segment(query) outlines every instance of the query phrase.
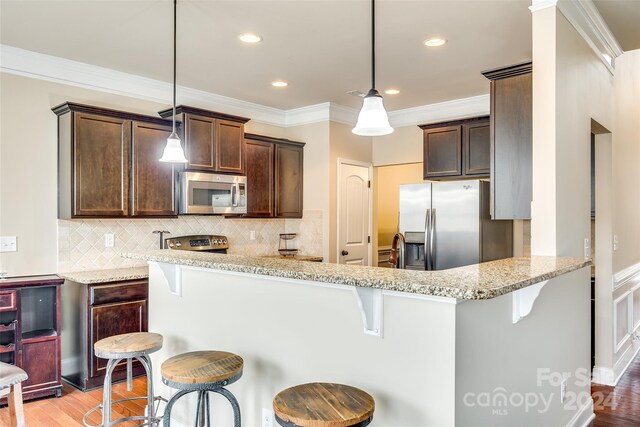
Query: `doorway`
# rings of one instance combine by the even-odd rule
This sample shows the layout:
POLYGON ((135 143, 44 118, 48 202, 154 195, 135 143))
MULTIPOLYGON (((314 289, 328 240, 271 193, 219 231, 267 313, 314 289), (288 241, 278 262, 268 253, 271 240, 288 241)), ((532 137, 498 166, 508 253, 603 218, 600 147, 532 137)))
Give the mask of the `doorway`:
POLYGON ((339 264, 371 266, 371 186, 372 164, 344 159, 338 159, 337 217, 337 254, 336 258, 339 264))

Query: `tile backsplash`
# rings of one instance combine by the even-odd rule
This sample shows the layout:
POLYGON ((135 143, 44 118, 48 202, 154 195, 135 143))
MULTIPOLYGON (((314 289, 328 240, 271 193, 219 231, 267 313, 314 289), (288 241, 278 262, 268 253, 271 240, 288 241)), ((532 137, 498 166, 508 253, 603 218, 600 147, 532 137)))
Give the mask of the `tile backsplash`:
POLYGON ((279 247, 279 233, 298 233, 296 239, 291 242, 293 247, 298 248, 301 255, 322 255, 323 250, 322 233, 322 211, 307 210, 303 212, 303 219, 230 219, 218 216, 183 216, 173 219, 104 219, 58 220, 58 272, 64 272, 129 267, 145 265, 145 263, 120 257, 120 252, 131 252, 158 249, 160 240, 153 230, 166 230, 172 233, 165 237, 198 234, 218 234, 227 236, 230 244, 229 253, 233 254, 259 256, 264 255, 276 255, 279 247), (115 237, 114 247, 105 248, 105 237, 106 233, 113 233, 115 237), (250 231, 255 231, 255 240, 250 240, 250 231))

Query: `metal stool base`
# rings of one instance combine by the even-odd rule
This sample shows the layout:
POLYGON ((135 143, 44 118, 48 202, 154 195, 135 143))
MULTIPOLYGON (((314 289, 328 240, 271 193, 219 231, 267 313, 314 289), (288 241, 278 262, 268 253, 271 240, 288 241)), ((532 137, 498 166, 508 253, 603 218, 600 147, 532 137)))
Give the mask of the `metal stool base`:
POLYGON ((141 354, 137 356, 125 357, 117 357, 109 359, 107 364, 103 388, 103 403, 93 408, 86 413, 83 418, 83 424, 87 427, 110 427, 128 421, 147 421, 138 426, 158 426, 162 418, 156 416, 157 408, 154 401, 167 401, 161 397, 155 397, 153 393, 153 385, 151 361, 147 354, 141 354), (138 360, 144 367, 147 379, 147 396, 141 396, 111 401, 112 374, 117 364, 123 360, 127 360, 127 388, 131 391, 131 363, 133 359, 138 360), (141 399, 147 400, 147 415, 132 416, 111 420, 112 404, 141 399), (102 410, 102 423, 97 425, 92 425, 87 422, 87 417, 94 412, 99 410, 102 410))
MULTIPOLYGON (((275 414, 275 419, 278 424, 283 427, 301 427, 296 424, 291 423, 287 421, 283 420, 276 415, 275 414)), ((348 427, 365 427, 369 425, 372 421, 372 416, 358 423, 354 424, 348 427)))
POLYGON ((162 377, 162 382, 167 386, 180 390, 171 397, 166 406, 163 416, 163 427, 170 427, 171 410, 176 401, 185 395, 195 392, 197 392, 198 396, 196 418, 196 426, 205 426, 210 427, 210 417, 209 392, 217 393, 225 397, 229 402, 232 408, 234 416, 234 427, 241 427, 241 417, 239 405, 234 395, 223 387, 234 382, 241 377, 242 372, 240 372, 227 380, 211 383, 189 384, 171 382, 162 377))

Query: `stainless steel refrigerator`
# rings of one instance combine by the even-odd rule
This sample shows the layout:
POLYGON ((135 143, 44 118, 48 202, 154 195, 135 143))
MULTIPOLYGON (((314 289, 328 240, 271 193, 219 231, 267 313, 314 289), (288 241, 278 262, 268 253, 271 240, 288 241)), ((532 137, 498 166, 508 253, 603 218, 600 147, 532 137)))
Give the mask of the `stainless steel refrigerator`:
POLYGON ((512 246, 513 226, 512 221, 494 221, 490 219, 489 202, 489 182, 476 180, 400 185, 399 233, 394 240, 398 257, 397 267, 418 270, 440 270, 504 258, 512 256, 512 246))

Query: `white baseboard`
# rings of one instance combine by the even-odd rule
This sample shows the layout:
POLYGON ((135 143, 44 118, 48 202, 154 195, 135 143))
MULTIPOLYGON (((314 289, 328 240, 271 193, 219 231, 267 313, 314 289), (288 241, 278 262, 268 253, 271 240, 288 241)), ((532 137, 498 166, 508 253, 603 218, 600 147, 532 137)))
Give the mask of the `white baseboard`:
POLYGON ((600 367, 598 366, 594 367, 592 374, 592 382, 603 385, 610 386, 616 386, 620 379, 627 370, 629 366, 634 360, 640 351, 640 343, 634 341, 632 345, 628 347, 612 369, 607 367, 600 367))
POLYGON ((587 427, 590 422, 595 418, 595 414, 593 410, 593 402, 590 398, 589 400, 583 407, 578 410, 574 416, 567 425, 567 427, 587 427))

